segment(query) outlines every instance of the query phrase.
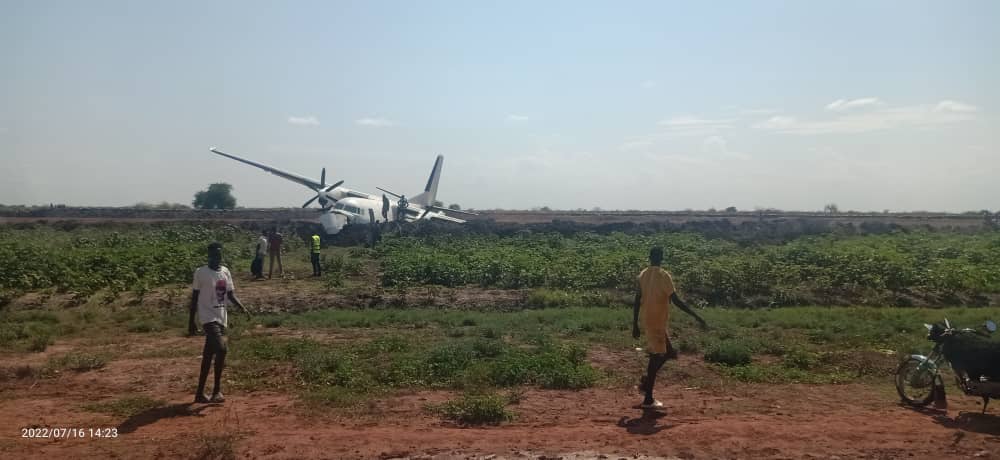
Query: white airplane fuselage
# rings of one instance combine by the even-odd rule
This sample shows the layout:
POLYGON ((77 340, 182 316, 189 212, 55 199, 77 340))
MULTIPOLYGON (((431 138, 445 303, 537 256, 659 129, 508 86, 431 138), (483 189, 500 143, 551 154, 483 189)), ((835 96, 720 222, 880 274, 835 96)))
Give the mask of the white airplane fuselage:
MULTIPOLYGON (((384 195, 378 196, 340 186, 343 180, 327 187, 325 181, 325 167, 319 181, 305 177, 220 151, 215 148, 209 148, 213 153, 259 168, 269 173, 312 189, 317 194, 303 205, 304 208, 317 199, 322 209, 319 220, 326 233, 331 235, 339 233, 345 225, 364 224, 397 221, 411 222, 422 219, 434 219, 463 224, 465 221, 446 214, 445 209, 435 206, 436 195, 444 157, 438 155, 423 191, 413 197, 405 205, 403 196, 381 189, 399 200, 390 200, 384 195)), ((467 212, 456 210, 446 210, 451 213, 472 214, 467 212)))
MULTIPOLYGON (((398 221, 398 202, 391 201, 384 218, 382 214, 383 202, 380 197, 341 187, 337 187, 328 192, 320 192, 328 198, 328 203, 323 209, 323 213, 319 219, 327 234, 336 234, 347 224, 370 224, 370 210, 376 223, 398 221), (330 205, 331 201, 336 203, 330 205)), ((426 211, 427 217, 446 215, 438 211, 426 211)), ((404 217, 403 221, 411 221, 416 219, 404 217)))

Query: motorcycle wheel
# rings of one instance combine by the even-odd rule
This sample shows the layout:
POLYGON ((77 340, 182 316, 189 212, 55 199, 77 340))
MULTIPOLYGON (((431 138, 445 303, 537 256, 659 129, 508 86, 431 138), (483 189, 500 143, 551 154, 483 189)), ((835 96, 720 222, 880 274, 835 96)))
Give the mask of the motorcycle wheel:
POLYGON ((917 406, 925 406, 931 403, 934 398, 934 394, 933 390, 935 377, 934 373, 927 369, 920 370, 919 367, 922 361, 916 358, 910 357, 899 365, 895 378, 895 383, 897 391, 903 402, 910 405, 917 406))

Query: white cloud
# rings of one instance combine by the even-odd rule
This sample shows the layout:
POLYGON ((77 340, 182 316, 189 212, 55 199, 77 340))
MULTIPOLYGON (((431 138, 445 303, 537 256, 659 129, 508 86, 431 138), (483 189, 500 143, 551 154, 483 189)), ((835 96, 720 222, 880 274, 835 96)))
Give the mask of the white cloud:
POLYGON ((307 125, 316 126, 320 125, 319 120, 314 116, 304 116, 300 117, 294 116, 290 116, 287 121, 289 124, 298 125, 307 125))
POLYGON ((382 118, 362 118, 357 120, 356 119, 356 124, 361 126, 380 127, 387 127, 394 126, 396 123, 391 120, 386 119, 382 118))
POLYGON ((720 130, 730 128, 732 123, 736 119, 707 119, 691 115, 671 117, 660 121, 656 124, 666 130, 656 134, 655 137, 666 138, 689 136, 705 136, 717 133, 720 130))
POLYGON ((530 117, 525 115, 510 114, 506 117, 507 121, 515 122, 526 121, 530 120, 530 117))
POLYGON ((751 116, 756 116, 771 115, 783 112, 781 109, 769 108, 747 108, 745 109, 739 109, 739 113, 742 115, 751 116))
POLYGON ((850 100, 840 99, 831 103, 826 106, 826 110, 839 112, 843 112, 855 109, 870 107, 868 108, 882 106, 885 104, 877 98, 871 97, 863 98, 850 100))
POLYGON ((765 121, 753 125, 754 128, 762 129, 783 130, 796 125, 797 121, 794 117, 782 116, 774 116, 765 121))
POLYGON ((718 119, 720 120, 705 119, 695 116, 689 115, 685 115, 662 120, 657 123, 658 125, 673 128, 704 127, 705 126, 726 126, 734 120, 730 119, 718 119))
POLYGON ((943 100, 937 104, 934 110, 937 112, 949 112, 970 113, 979 111, 977 107, 967 104, 950 100, 943 100))
POLYGON ((887 107, 860 113, 843 114, 828 120, 800 120, 793 117, 777 116, 753 125, 754 128, 801 135, 826 134, 861 133, 906 128, 923 128, 953 124, 975 120, 975 113, 978 109, 974 106, 956 101, 945 100, 935 104, 929 104, 895 107, 887 107))
POLYGON ((643 150, 653 145, 652 141, 648 139, 639 139, 625 142, 619 146, 619 150, 624 151, 632 151, 643 150))
POLYGON ((735 159, 746 160, 750 158, 748 154, 740 152, 735 152, 730 150, 726 139, 721 136, 711 136, 704 139, 702 143, 702 150, 705 154, 725 160, 730 159, 735 159))

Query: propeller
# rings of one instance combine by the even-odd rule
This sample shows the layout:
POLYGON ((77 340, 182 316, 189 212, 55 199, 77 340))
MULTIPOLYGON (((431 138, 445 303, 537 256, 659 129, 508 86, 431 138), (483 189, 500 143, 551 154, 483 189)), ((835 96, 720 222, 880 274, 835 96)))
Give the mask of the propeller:
POLYGON ((313 189, 316 191, 316 195, 307 201, 301 207, 305 208, 318 199, 322 207, 325 207, 328 199, 324 194, 328 192, 344 183, 343 179, 329 186, 326 186, 325 181, 326 172, 325 168, 322 168, 321 173, 321 183, 319 188, 313 189))

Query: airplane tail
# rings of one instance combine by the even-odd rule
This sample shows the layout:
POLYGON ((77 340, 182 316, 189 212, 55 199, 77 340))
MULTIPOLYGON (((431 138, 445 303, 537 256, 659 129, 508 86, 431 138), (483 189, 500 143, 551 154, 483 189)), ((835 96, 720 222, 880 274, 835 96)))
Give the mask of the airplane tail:
POLYGON ((443 164, 443 156, 438 154, 433 168, 429 177, 423 193, 416 195, 409 202, 423 206, 432 205, 436 200, 437 190, 443 164))

